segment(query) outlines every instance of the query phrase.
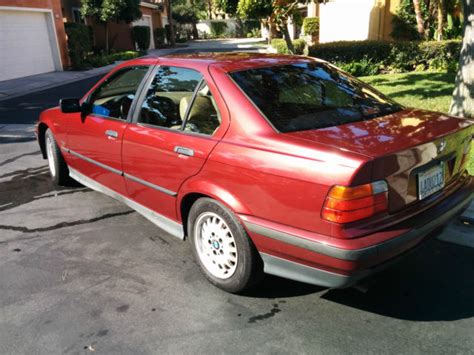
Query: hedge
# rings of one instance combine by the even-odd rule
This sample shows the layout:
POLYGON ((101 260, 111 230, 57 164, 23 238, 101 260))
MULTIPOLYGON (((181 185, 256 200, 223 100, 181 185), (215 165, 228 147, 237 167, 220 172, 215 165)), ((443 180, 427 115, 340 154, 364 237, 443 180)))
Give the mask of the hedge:
POLYGON ((211 36, 215 38, 215 37, 219 37, 224 34, 227 28, 227 23, 223 21, 212 21, 210 24, 211 36))
POLYGON ((155 28, 154 33, 155 42, 157 46, 162 46, 165 44, 166 36, 166 29, 164 28, 155 28))
POLYGON ((69 56, 71 60, 71 65, 73 69, 83 69, 87 67, 86 59, 92 50, 92 29, 88 26, 83 24, 75 23, 65 23, 65 28, 68 39, 67 40, 68 50, 69 56))
POLYGON ((146 54, 135 51, 123 51, 125 52, 120 52, 109 54, 103 54, 95 55, 88 57, 86 61, 89 66, 96 67, 100 67, 108 65, 113 63, 117 61, 128 60, 136 58, 142 54, 146 54))
MULTIPOLYGON (((287 54, 289 53, 286 42, 284 39, 278 38, 276 39, 272 39, 271 44, 271 46, 277 50, 277 53, 283 54, 287 54)), ((294 54, 299 54, 299 55, 303 54, 306 43, 304 39, 297 39, 292 41, 295 52, 294 54)))
POLYGON ((317 44, 308 48, 308 55, 326 60, 335 63, 350 64, 356 62, 368 61, 380 67, 380 71, 387 71, 404 72, 416 70, 425 70, 429 69, 438 70, 456 70, 458 60, 461 47, 461 41, 457 40, 450 40, 446 41, 409 41, 392 42, 374 41, 345 41, 317 44))
POLYGON ((150 46, 150 37, 151 39, 150 31, 150 27, 148 26, 136 26, 132 27, 132 37, 139 51, 147 51, 150 46))

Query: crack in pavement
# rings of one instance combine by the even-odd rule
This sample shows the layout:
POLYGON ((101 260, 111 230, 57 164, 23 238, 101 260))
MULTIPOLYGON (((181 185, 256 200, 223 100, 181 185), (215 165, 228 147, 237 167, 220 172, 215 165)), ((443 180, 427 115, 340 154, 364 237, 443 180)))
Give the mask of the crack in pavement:
MULTIPOLYGON (((81 192, 89 192, 94 191, 87 188, 79 188, 74 190, 60 191, 54 190, 51 194, 42 196, 34 196, 33 199, 35 201, 43 199, 52 198, 59 196, 67 195, 76 193, 81 192)), ((1 209, 1 205, 0 207, 1 209)))
MULTIPOLYGON (((3 230, 14 231, 18 231, 24 233, 29 233, 46 232, 62 228, 74 226, 91 223, 110 218, 126 215, 130 214, 135 212, 132 210, 116 213, 111 213, 89 219, 78 220, 71 222, 61 222, 55 225, 49 227, 33 228, 31 229, 27 227, 6 225, 0 225, 0 229, 3 230)), ((9 240, 5 241, 0 241, 0 245, 1 244, 7 243, 9 240)))
POLYGON ((38 151, 33 151, 35 152, 26 153, 22 154, 6 160, 2 162, 0 162, 0 166, 3 166, 11 163, 17 160, 27 156, 39 155, 41 153, 38 151))

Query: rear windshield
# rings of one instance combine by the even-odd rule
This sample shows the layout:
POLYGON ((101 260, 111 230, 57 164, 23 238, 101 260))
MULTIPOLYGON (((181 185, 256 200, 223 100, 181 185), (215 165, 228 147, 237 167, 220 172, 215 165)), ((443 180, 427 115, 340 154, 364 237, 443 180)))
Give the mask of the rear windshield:
POLYGON ((366 84, 349 75, 344 73, 325 63, 315 62, 295 64, 260 68, 235 72, 230 74, 233 79, 262 112, 275 128, 281 132, 289 132, 322 128, 340 125, 374 118, 401 110, 401 106, 366 84))

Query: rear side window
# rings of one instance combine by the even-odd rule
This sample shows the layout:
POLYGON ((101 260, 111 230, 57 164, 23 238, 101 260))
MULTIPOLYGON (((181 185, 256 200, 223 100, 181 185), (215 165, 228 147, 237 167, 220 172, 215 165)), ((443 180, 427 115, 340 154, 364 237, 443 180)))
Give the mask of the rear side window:
POLYGON ((315 129, 340 125, 372 118, 401 110, 400 106, 371 87, 325 63, 315 62, 308 62, 289 65, 275 66, 235 72, 230 74, 233 79, 267 118, 270 123, 280 132, 288 132, 315 129))
POLYGON ((190 69, 166 66, 162 66, 158 70, 148 90, 142 105, 138 119, 139 122, 166 128, 180 130, 187 111, 187 108, 192 99, 194 92, 202 79, 202 75, 197 71, 190 69))

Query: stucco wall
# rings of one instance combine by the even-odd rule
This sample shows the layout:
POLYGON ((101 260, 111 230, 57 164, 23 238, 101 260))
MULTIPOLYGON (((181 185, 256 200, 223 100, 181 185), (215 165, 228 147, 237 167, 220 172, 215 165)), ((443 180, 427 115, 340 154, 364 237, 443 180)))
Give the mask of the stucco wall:
POLYGON ((397 10, 400 0, 335 0, 319 6, 320 24, 320 42, 328 42, 346 40, 389 40, 392 29, 391 23, 393 15, 397 10))

